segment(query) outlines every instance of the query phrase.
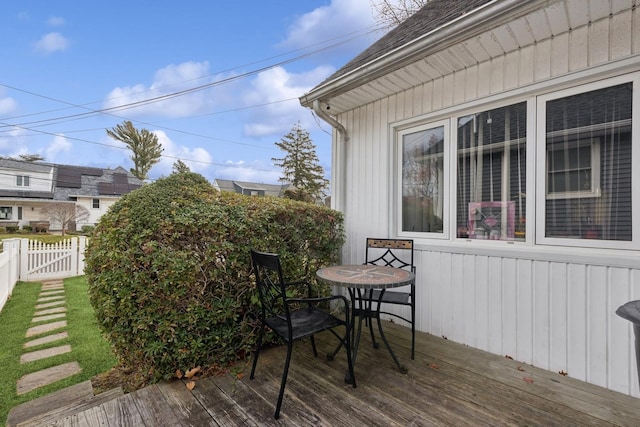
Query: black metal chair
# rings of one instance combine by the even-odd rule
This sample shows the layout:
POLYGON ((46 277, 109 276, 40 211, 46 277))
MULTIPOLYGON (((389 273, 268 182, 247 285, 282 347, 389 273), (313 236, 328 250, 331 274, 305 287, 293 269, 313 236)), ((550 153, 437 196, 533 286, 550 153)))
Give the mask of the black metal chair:
MULTIPOLYGON (((380 305, 377 309, 379 314, 384 314, 392 316, 411 324, 412 343, 411 344, 411 359, 415 359, 415 279, 407 290, 386 290, 380 299, 381 290, 375 290, 362 293, 357 298, 364 302, 374 304, 380 300, 380 305), (410 307, 410 315, 406 316, 391 312, 384 311, 383 306, 385 304, 400 305, 410 307)), ((365 264, 380 265, 408 269, 415 274, 416 270, 414 263, 413 240, 407 239, 367 238, 366 243, 365 264)), ((369 322, 370 333, 373 341, 376 346, 371 322, 369 322)))
POLYGON ((313 334, 328 330, 337 337, 346 349, 349 374, 354 388, 356 387, 351 351, 349 314, 349 305, 345 297, 337 295, 324 297, 312 298, 311 293, 311 285, 304 282, 284 283, 280 260, 277 254, 268 253, 251 250, 251 261, 256 280, 261 305, 260 328, 250 376, 253 380, 264 333, 266 327, 273 331, 287 343, 287 354, 278 398, 275 411, 274 418, 278 419, 284 394, 294 341, 310 337, 314 355, 318 357, 313 334), (333 300, 341 300, 344 305, 345 315, 344 320, 319 307, 318 304, 333 300), (301 286, 306 287, 306 298, 291 298, 287 296, 287 289, 293 286, 301 286), (345 327, 344 336, 339 335, 334 329, 340 327, 345 327))

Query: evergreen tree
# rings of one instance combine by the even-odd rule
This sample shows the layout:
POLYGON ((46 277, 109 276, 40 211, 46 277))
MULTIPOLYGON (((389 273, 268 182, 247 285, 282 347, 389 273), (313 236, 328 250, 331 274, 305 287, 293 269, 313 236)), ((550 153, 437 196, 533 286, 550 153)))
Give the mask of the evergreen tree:
POLYGON ((20 154, 19 157, 22 161, 31 162, 32 162, 42 161, 46 159, 42 156, 38 154, 20 154))
POLYGON ((182 160, 178 159, 173 163, 172 173, 176 173, 191 172, 189 166, 185 164, 182 160))
POLYGON ((293 199, 317 203, 321 203, 325 195, 325 190, 328 186, 329 182, 324 176, 323 168, 319 164, 314 145, 307 131, 298 122, 293 127, 291 131, 275 144, 287 154, 282 158, 271 158, 275 165, 282 168, 283 175, 278 181, 285 183, 290 183, 293 187, 285 192, 286 196, 293 199))
POLYGON ((131 159, 134 163, 134 168, 130 169, 132 174, 141 180, 146 180, 148 173, 153 165, 157 163, 160 159, 163 149, 158 140, 158 136, 146 129, 139 130, 134 127, 131 121, 126 121, 111 129, 106 129, 107 135, 126 144, 132 152, 131 159))

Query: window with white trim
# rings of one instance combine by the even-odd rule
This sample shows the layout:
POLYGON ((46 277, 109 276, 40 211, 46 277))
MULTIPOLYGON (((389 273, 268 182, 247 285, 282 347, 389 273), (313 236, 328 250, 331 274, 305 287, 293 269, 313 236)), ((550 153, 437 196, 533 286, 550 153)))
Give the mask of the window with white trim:
POLYGON ((9 207, 0 207, 0 220, 8 220, 12 219, 12 207, 8 206, 9 207))
MULTIPOLYGON (((545 197, 539 199, 538 219, 542 226, 539 235, 539 240, 553 239, 574 240, 573 245, 584 245, 584 239, 607 241, 632 241, 632 122, 633 82, 589 90, 580 87, 538 98, 538 127, 544 126, 543 135, 539 135, 539 155, 545 155, 545 197)), ((544 243, 564 244, 557 241, 549 240, 544 243)))
POLYGON ((16 185, 18 186, 22 186, 26 187, 30 186, 30 177, 27 175, 17 175, 16 178, 16 185))
POLYGON ((520 100, 489 108, 466 109, 463 113, 429 124, 419 123, 414 126, 403 123, 395 129, 398 168, 397 235, 425 238, 527 242, 531 244, 603 248, 640 248, 640 238, 633 238, 633 214, 640 209, 639 187, 640 177, 640 153, 632 149, 633 107, 640 94, 634 94, 634 86, 640 83, 640 72, 537 95, 532 94, 520 100), (449 180, 456 191, 448 191, 449 180))
POLYGON ((423 125, 406 131, 398 132, 398 156, 401 162, 400 175, 399 202, 400 207, 399 219, 401 233, 430 233, 431 237, 446 237, 447 213, 448 193, 446 161, 447 157, 445 143, 448 138, 449 125, 447 121, 423 125))
POLYGON ((578 198, 599 197, 600 193, 600 147, 599 138, 583 139, 548 144, 546 151, 546 199, 561 199, 578 198))
POLYGON ((93 198, 92 201, 92 208, 97 209, 101 208, 100 207, 100 199, 98 198, 93 198))
POLYGON ((457 119, 457 155, 456 188, 457 204, 456 208, 457 238, 496 240, 524 240, 525 235, 526 201, 526 101, 515 104, 466 115, 457 119))

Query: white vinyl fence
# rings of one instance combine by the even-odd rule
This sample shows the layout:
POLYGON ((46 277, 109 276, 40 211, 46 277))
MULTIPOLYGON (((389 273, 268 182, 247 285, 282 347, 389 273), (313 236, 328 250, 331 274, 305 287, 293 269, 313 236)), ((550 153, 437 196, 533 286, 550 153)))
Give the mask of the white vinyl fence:
POLYGON ((11 294, 17 281, 36 281, 71 277, 84 274, 84 254, 87 239, 84 235, 63 240, 57 243, 47 244, 39 241, 23 238, 9 239, 3 240, 3 251, 0 255, 0 311, 11 294))
POLYGON ((0 311, 1 311, 12 292, 19 277, 19 239, 12 239, 3 241, 3 252, 0 253, 0 311))

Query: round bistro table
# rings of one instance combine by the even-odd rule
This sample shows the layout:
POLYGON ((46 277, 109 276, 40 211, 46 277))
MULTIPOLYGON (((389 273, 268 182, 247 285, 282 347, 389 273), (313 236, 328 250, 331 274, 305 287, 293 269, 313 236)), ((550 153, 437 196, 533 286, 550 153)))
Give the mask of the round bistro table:
MULTIPOLYGON (((338 265, 319 269, 316 274, 317 281, 327 284, 347 288, 350 296, 352 306, 350 323, 353 349, 352 354, 354 366, 356 360, 360 339, 363 319, 376 319, 380 336, 397 367, 403 373, 407 373, 407 368, 400 364, 384 334, 380 317, 380 309, 382 298, 386 289, 409 285, 413 282, 415 277, 413 272, 406 270, 387 266, 367 265, 338 265), (366 290, 380 290, 377 300, 373 300, 373 293, 366 290), (356 333, 355 326, 355 316, 358 316, 358 327, 356 333), (368 295, 368 299, 361 296, 368 295), (373 309, 375 303, 377 309, 373 309)), ((371 324, 369 323, 372 340, 374 348, 378 348, 371 324)), ((339 345, 329 357, 333 358, 343 345, 339 345)))

